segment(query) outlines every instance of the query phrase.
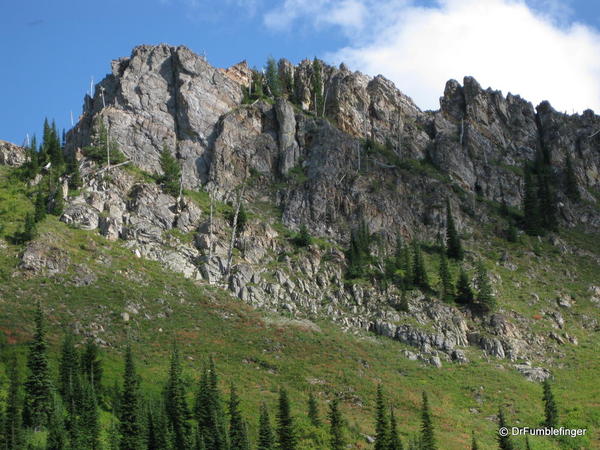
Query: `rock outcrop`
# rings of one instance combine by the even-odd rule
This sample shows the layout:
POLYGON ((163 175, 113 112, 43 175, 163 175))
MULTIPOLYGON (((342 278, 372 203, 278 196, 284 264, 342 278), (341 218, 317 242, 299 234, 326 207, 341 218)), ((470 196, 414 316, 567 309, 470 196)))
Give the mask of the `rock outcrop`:
POLYGON ((0 165, 5 165, 9 166, 16 167, 23 165, 27 160, 27 156, 26 151, 24 148, 8 142, 0 140, 0 165))

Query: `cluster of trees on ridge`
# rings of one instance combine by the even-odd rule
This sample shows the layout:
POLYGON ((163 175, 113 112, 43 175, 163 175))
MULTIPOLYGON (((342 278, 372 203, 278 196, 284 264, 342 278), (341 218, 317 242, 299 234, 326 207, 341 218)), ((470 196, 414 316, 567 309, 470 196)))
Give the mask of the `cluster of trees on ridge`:
MULTIPOLYGON (((208 367, 202 371, 193 407, 188 405, 179 353, 176 344, 172 349, 167 382, 159 399, 142 394, 131 347, 127 345, 121 386, 114 389, 107 401, 103 384, 103 369, 98 347, 90 340, 78 351, 73 334, 67 334, 63 340, 59 361, 58 379, 54 380, 51 375, 43 312, 39 302, 35 314, 35 330, 27 358, 27 376, 22 383, 14 352, 6 364, 9 381, 4 407, 0 407, 0 450, 38 449, 57 450, 95 450, 105 448, 112 450, 251 450, 300 450, 294 416, 286 390, 280 388, 276 411, 276 423, 273 428, 268 405, 262 402, 259 417, 252 418, 258 423, 258 436, 255 443, 250 442, 247 419, 242 416, 236 385, 230 385, 228 401, 223 399, 214 362, 210 359, 208 367), (112 416, 107 439, 101 439, 100 409, 107 411, 112 416), (37 432, 46 435, 42 441, 30 439, 37 432)), ((434 450, 444 448, 438 446, 427 394, 423 391, 420 432, 403 443, 394 410, 385 398, 383 386, 377 388, 373 445, 374 450, 434 450)), ((326 449, 339 450, 347 448, 348 442, 344 419, 336 396, 328 404, 327 422, 322 421, 317 400, 311 393, 308 398, 306 414, 313 427, 327 429, 326 449)), ((546 380, 543 386, 545 413, 544 427, 556 427, 559 423, 558 409, 550 385, 546 380)), ((515 448, 510 438, 498 435, 499 450, 511 450, 515 448)), ((498 416, 499 428, 507 426, 504 414, 501 409, 498 416)), ((474 434, 471 449, 479 448, 474 434)))

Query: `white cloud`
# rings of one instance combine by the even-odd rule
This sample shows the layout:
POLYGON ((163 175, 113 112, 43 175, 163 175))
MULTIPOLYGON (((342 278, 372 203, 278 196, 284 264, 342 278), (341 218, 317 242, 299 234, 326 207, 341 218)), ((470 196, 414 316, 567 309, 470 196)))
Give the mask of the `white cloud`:
POLYGON ((438 109, 445 82, 452 77, 461 81, 464 75, 474 76, 483 86, 518 94, 536 104, 545 99, 549 100, 556 109, 570 112, 593 108, 600 113, 600 32, 582 24, 568 23, 569 4, 559 0, 532 0, 529 5, 521 0, 438 0, 437 5, 429 8, 416 6, 414 2, 399 0, 353 0, 347 1, 316 0, 311 2, 299 0, 286 0, 282 8, 265 15, 265 23, 274 28, 276 19, 286 26, 297 20, 308 20, 316 26, 333 25, 340 27, 349 38, 350 45, 325 56, 332 62, 345 62, 351 67, 373 75, 380 73, 394 81, 401 90, 412 97, 419 106, 426 109, 438 109), (352 7, 341 8, 346 3, 352 3, 352 7))

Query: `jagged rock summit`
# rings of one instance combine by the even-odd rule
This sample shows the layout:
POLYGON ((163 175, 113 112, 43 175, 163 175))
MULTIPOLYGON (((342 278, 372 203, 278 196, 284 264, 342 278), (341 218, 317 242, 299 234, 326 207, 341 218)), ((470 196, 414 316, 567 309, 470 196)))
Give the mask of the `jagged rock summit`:
MULTIPOLYGON (((483 88, 472 78, 447 82, 439 111, 422 111, 382 75, 372 78, 351 70, 304 61, 297 65, 281 59, 278 69, 284 84, 282 96, 249 98, 254 74, 244 62, 222 71, 186 48, 164 45, 135 47, 130 57, 112 61, 112 72, 96 86, 94 97, 85 96, 82 119, 67 135, 66 151, 78 155, 84 186, 75 196, 67 196, 63 222, 99 232, 112 240, 122 240, 137 256, 160 261, 163 265, 190 278, 221 285, 252 306, 308 317, 329 317, 349 329, 366 328, 420 348, 419 358, 439 364, 440 359, 466 361, 463 348, 473 345, 498 358, 530 359, 555 344, 531 330, 529 320, 511 311, 476 320, 462 310, 415 291, 407 301, 407 311, 398 311, 399 292, 344 282, 345 255, 341 248, 347 244, 351 229, 363 220, 381 242, 378 258, 391 249, 398 236, 434 242, 444 230, 447 199, 452 206, 458 228, 467 236, 483 225, 497 226, 497 218, 491 211, 489 204, 519 208, 523 200, 523 165, 541 152, 551 155, 559 204, 559 220, 564 227, 581 225, 597 231, 600 224, 596 194, 600 189, 600 118, 591 112, 570 116, 556 112, 547 102, 535 107, 522 98, 483 88), (81 154, 96 141, 100 122, 137 172, 121 167, 106 170, 81 154), (175 198, 139 172, 161 174, 159 156, 163 148, 169 149, 182 165, 183 198, 175 198), (312 235, 327 239, 329 246, 312 245, 306 252, 294 257, 287 230, 297 230, 304 224, 312 235), (241 199, 254 214, 241 232, 232 234, 231 220, 215 211, 241 199), (565 194, 567 154, 571 160, 582 202, 571 202, 565 194), (191 191, 203 197, 203 202, 195 201, 191 191)), ((40 249, 27 253, 29 267, 45 270, 34 260, 40 249)))

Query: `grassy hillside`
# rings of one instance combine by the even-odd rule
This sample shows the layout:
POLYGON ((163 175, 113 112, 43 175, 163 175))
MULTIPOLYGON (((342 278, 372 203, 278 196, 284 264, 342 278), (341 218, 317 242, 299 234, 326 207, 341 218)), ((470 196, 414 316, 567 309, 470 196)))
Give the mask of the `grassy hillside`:
MULTIPOLYGON (((0 329, 4 335, 0 373, 0 399, 6 395, 6 355, 16 348, 24 361, 25 344, 32 336, 34 302, 42 300, 47 316, 54 372, 58 348, 65 329, 72 327, 84 334, 96 329, 98 337, 107 343, 102 352, 107 390, 120 381, 123 368, 122 356, 128 336, 132 343, 144 391, 157 396, 163 388, 172 341, 177 340, 184 362, 184 374, 191 402, 201 370, 210 355, 216 360, 224 393, 232 381, 237 385, 253 440, 256 435, 260 401, 267 401, 273 414, 279 386, 288 388, 304 448, 326 448, 326 429, 316 431, 304 418, 308 391, 317 395, 323 416, 328 400, 340 393, 349 437, 355 448, 369 448, 364 435, 374 436, 374 402, 377 383, 382 383, 390 403, 395 406, 403 440, 419 431, 421 391, 428 391, 440 449, 467 449, 474 429, 482 449, 495 448, 496 424, 493 418, 502 404, 511 424, 534 427, 542 421, 541 385, 528 381, 513 368, 512 362, 487 358, 479 350, 468 349, 469 365, 444 363, 441 369, 406 359, 401 352, 411 347, 363 332, 348 333, 325 321, 315 323, 252 310, 220 288, 196 283, 162 269, 157 263, 138 259, 120 243, 112 243, 97 234, 68 227, 50 215, 39 225, 37 242, 45 249, 48 259, 64 266, 64 274, 35 274, 17 268, 22 247, 6 242, 0 253, 0 329), (127 311, 129 322, 122 317, 127 311)), ((596 330, 580 327, 581 317, 598 318, 598 308, 589 301, 589 286, 600 279, 600 269, 592 254, 600 254, 598 238, 573 230, 562 234, 563 241, 580 252, 560 253, 547 240, 525 239, 512 245, 498 239, 483 240, 477 251, 485 256, 486 266, 501 279, 495 284, 501 306, 536 321, 535 328, 546 333, 552 329, 543 312, 559 293, 569 293, 575 300, 575 306, 565 314, 569 334, 578 338, 578 346, 562 346, 563 355, 552 368, 554 392, 560 407, 561 422, 567 426, 588 428, 588 437, 581 439, 563 439, 563 443, 546 438, 531 438, 533 449, 596 448, 600 445, 600 389, 597 382, 600 371, 600 339, 596 330), (496 264, 505 247, 517 269, 512 271, 496 264), (531 303, 532 292, 540 297, 539 303, 531 303)), ((8 238, 20 228, 25 212, 32 209, 30 189, 16 180, 6 168, 0 168, 0 207, 3 237, 8 238)), ((109 404, 102 416, 106 433, 111 418, 109 404)), ((31 439, 43 440, 42 434, 31 439)), ((525 441, 514 439, 523 447, 525 441)))

